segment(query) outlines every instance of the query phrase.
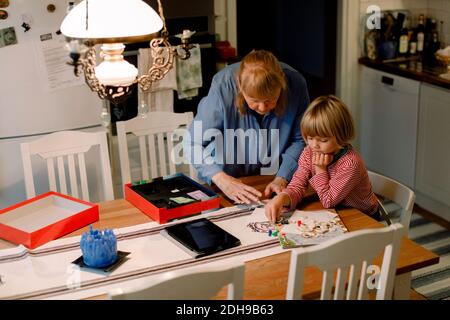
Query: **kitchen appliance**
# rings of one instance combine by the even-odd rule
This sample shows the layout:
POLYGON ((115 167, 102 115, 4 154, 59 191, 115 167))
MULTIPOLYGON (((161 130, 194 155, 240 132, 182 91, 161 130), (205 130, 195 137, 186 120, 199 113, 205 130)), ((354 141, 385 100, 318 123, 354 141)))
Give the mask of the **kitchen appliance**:
MULTIPOLYGON (((53 0, 51 7, 47 1, 14 0, 9 2, 9 6, 3 9, 8 11, 8 18, 0 21, 0 30, 13 27, 16 35, 16 44, 0 47, 0 130, 0 209, 26 199, 20 148, 20 143, 37 139, 41 135, 62 130, 76 130, 95 131, 102 129, 100 116, 102 103, 95 94, 90 91, 83 78, 78 78, 73 75, 73 68, 65 63, 70 60, 64 48, 64 39, 59 30, 69 4, 67 0, 53 0)), ((47 170, 43 162, 35 178, 37 195, 48 191, 47 170)), ((88 157, 86 160, 88 169, 88 183, 95 183, 99 173, 98 165, 88 157)))
POLYGON ((417 142, 420 82, 393 75, 369 68, 363 66, 362 71, 361 112, 361 119, 359 131, 361 151, 362 156, 368 169, 394 179, 414 189, 415 183, 416 150, 417 142))

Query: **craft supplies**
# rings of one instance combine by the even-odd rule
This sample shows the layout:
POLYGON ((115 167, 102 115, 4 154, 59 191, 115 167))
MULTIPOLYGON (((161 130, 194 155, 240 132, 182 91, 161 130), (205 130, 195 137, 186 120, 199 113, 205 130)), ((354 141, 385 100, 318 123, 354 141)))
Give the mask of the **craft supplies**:
POLYGON ((130 184, 126 184, 124 190, 125 199, 151 218, 159 223, 165 223, 172 220, 218 208, 220 205, 220 199, 216 193, 181 173, 177 173, 163 178, 156 178, 147 183, 135 185, 130 184), (198 199, 190 195, 192 192, 198 199))
POLYGON ((174 198, 170 198, 170 200, 178 204, 182 204, 189 203, 195 201, 195 200, 190 198, 184 197, 172 197, 174 198))

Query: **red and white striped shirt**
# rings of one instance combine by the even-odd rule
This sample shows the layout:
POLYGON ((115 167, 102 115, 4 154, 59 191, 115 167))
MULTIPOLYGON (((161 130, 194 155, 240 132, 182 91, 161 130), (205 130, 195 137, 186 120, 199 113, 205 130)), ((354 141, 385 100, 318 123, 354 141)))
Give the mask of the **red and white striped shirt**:
POLYGON ((316 191, 322 204, 326 208, 332 208, 339 204, 355 208, 369 215, 374 214, 378 208, 377 198, 373 192, 365 165, 360 155, 350 146, 346 153, 335 162, 328 166, 327 171, 315 175, 315 169, 312 163, 312 149, 308 146, 304 148, 298 162, 298 168, 289 184, 283 191, 289 195, 291 202, 291 209, 294 209, 304 196, 308 186, 308 181, 316 191))

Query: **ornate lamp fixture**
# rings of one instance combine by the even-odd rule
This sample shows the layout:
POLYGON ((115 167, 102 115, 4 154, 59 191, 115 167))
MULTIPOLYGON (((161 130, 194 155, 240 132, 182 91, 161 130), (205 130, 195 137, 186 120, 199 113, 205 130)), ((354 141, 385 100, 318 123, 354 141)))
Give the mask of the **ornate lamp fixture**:
POLYGON ((141 0, 83 0, 69 11, 61 25, 61 32, 66 37, 75 74, 79 77, 84 70, 85 80, 91 90, 97 93, 101 99, 108 100, 114 104, 119 103, 126 99, 131 92, 132 85, 138 83, 139 87, 144 91, 148 90, 153 82, 161 80, 173 66, 174 58, 189 59, 190 51, 189 39, 194 32, 185 29, 180 37, 181 45, 177 47, 171 47, 162 7, 161 1, 157 0, 159 15, 147 4, 141 0), (124 60, 122 53, 125 47, 124 43, 142 42, 149 40, 153 62, 146 74, 139 76, 136 67, 124 60), (97 66, 95 45, 101 44, 100 57, 103 61, 97 66))

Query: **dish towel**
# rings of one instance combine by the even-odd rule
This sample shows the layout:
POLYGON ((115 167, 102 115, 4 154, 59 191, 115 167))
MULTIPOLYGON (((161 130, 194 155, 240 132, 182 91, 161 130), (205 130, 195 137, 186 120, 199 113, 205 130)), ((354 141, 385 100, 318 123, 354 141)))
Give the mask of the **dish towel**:
POLYGON ((176 77, 178 97, 180 99, 190 99, 198 95, 198 89, 202 87, 202 80, 201 57, 200 48, 199 44, 194 44, 192 49, 190 51, 191 55, 189 59, 184 60, 177 58, 176 71, 176 77))
MULTIPOLYGON (((174 65, 164 77, 164 78, 159 81, 154 82, 148 91, 144 93, 139 87, 138 95, 139 103, 144 100, 150 111, 161 111, 174 112, 174 102, 173 91, 177 90, 176 71, 176 59, 174 59, 174 65)), ((138 52, 138 66, 139 74, 146 74, 148 71, 153 61, 150 48, 141 48, 138 52)))

